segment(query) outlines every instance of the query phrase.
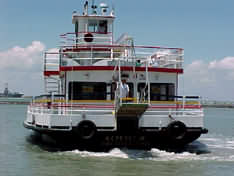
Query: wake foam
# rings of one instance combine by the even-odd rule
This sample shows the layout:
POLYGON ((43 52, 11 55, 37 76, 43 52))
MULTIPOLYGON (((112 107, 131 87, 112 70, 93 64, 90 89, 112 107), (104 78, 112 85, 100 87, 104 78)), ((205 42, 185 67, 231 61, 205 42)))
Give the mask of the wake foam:
POLYGON ((195 154, 196 153, 185 152, 179 153, 163 151, 158 149, 151 149, 151 152, 153 156, 152 160, 163 161, 181 160, 195 160, 199 159, 199 155, 195 154))
POLYGON ((94 152, 74 150, 65 152, 61 152, 60 154, 65 155, 71 155, 77 157, 87 157, 110 158, 126 159, 141 160, 164 161, 229 161, 234 162, 234 137, 228 137, 213 135, 209 135, 200 139, 192 143, 186 147, 181 151, 167 151, 154 148, 150 150, 139 150, 123 149, 115 148, 107 152, 94 152))
POLYGON ((131 159, 138 160, 147 160, 162 161, 181 160, 193 160, 198 158, 200 156, 194 153, 184 152, 181 153, 169 152, 157 149, 152 149, 148 151, 144 150, 137 150, 123 149, 115 148, 108 152, 92 152, 75 150, 67 152, 63 152, 63 154, 72 155, 77 155, 81 157, 92 157, 111 158, 131 159))
POLYGON ((66 153, 70 153, 77 154, 82 157, 109 157, 124 158, 128 158, 128 155, 123 152, 119 149, 117 148, 112 149, 110 152, 94 152, 84 151, 74 150, 66 153))

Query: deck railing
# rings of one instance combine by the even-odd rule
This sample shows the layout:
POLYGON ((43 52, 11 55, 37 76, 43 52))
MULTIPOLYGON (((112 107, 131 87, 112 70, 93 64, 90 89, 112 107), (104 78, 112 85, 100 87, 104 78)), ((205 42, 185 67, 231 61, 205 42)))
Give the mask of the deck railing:
MULTIPOLYGON (((38 97, 35 97, 28 110, 33 113, 47 114, 70 115, 75 115, 84 112, 91 112, 100 113, 107 112, 112 113, 115 108, 114 101, 107 101, 106 103, 103 101, 98 103, 94 101, 93 102, 82 100, 73 101, 75 100, 66 101, 64 98, 64 95, 43 95, 38 97)), ((182 115, 199 115, 197 116, 203 115, 202 107, 200 103, 200 97, 194 96, 174 96, 178 100, 170 101, 151 101, 147 113, 155 115, 167 115, 165 116, 171 115, 175 116, 182 115)))
POLYGON ((153 67, 172 68, 182 68, 183 59, 184 51, 182 48, 155 47, 156 46, 138 46, 134 45, 132 38, 128 36, 124 38, 124 42, 118 42, 114 43, 112 33, 90 33, 92 37, 85 36, 86 32, 79 32, 78 35, 75 33, 68 33, 60 35, 61 41, 61 55, 62 63, 67 63, 67 59, 78 61, 79 65, 86 64, 93 64, 97 61, 105 59, 112 60, 118 60, 118 59, 130 62, 132 60, 141 62, 142 61, 148 60, 150 65, 148 65, 153 67), (82 62, 85 60, 91 60, 95 62, 82 62), (93 39, 88 42, 84 40, 93 39))
MULTIPOLYGON (((92 45, 75 47, 72 46, 63 48, 63 52, 58 53, 61 57, 61 62, 62 66, 76 66, 83 65, 81 66, 89 65, 93 65, 99 61, 103 60, 110 61, 114 61, 121 60, 121 66, 131 66, 136 65, 140 67, 144 67, 147 60, 149 64, 149 67, 164 68, 170 68, 181 69, 183 62, 183 51, 182 49, 153 47, 135 46, 133 48, 129 46, 109 45, 101 45, 97 46, 92 45), (131 51, 134 50, 134 54, 133 51, 131 51)), ((118 63, 112 63, 113 66, 118 63)), ((111 64, 111 62, 108 63, 111 64)))
POLYGON ((92 44, 104 44, 111 45, 113 42, 113 37, 112 33, 108 32, 110 33, 91 32, 80 32, 76 33, 70 32, 71 33, 67 33, 60 35, 60 44, 63 46, 75 46, 85 44, 87 44, 86 40, 87 41, 91 41, 92 44), (86 35, 87 34, 89 35, 86 35))

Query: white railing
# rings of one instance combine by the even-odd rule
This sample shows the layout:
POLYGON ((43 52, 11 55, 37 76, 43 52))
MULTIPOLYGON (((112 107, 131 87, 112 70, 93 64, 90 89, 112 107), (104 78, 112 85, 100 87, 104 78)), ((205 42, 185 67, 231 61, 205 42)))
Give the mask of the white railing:
POLYGON ((123 37, 124 42, 119 41, 118 43, 113 43, 113 38, 112 33, 101 33, 79 32, 78 35, 75 33, 68 33, 60 35, 61 43, 62 59, 66 59, 87 60, 94 59, 98 60, 103 59, 122 59, 127 61, 131 61, 132 59, 142 61, 149 60, 149 66, 153 67, 172 68, 182 68, 184 51, 180 48, 157 47, 153 46, 135 46, 133 43, 133 38, 127 36, 123 37), (88 33, 91 34, 91 38, 84 35, 88 33), (87 42, 84 40, 92 39, 91 42, 87 42))
POLYGON ((174 48, 168 49, 170 48, 150 47, 138 46, 134 46, 134 56, 133 53, 133 47, 129 46, 107 45, 101 45, 97 46, 93 45, 86 45, 84 46, 80 46, 77 49, 75 46, 67 47, 63 50, 65 51, 61 53, 62 64, 66 62, 70 62, 71 67, 73 63, 70 61, 73 61, 92 64, 89 62, 85 62, 85 60, 94 60, 92 61, 104 60, 106 59, 110 61, 121 60, 121 62, 129 63, 136 65, 136 62, 138 62, 140 67, 146 67, 146 63, 149 63, 149 67, 166 68, 174 68, 178 69, 182 68, 183 60, 183 49, 174 48), (161 52, 162 50, 166 52, 163 55, 161 52))
MULTIPOLYGON (((59 108, 58 107, 54 108, 53 107, 49 108, 45 106, 30 106, 28 109, 29 112, 33 114, 41 114, 60 115, 72 115, 76 116, 78 114, 86 113, 97 114, 101 114, 109 112, 111 113, 114 110, 112 109, 108 110, 104 109, 99 110, 87 109, 79 109, 72 107, 74 108, 67 108, 63 107, 59 108)), ((169 108, 165 110, 163 110, 159 108, 158 110, 151 110, 146 112, 146 115, 154 115, 155 117, 158 116, 165 116, 172 115, 173 117, 176 116, 187 116, 191 115, 194 116, 199 116, 203 115, 203 110, 201 109, 174 109, 174 110, 169 108)))
POLYGON ((72 46, 81 45, 86 44, 84 45, 91 44, 102 44, 111 45, 113 42, 113 38, 112 33, 107 33, 89 32, 79 32, 77 36, 76 37, 76 33, 74 33, 70 32, 72 33, 67 33, 60 35, 60 44, 63 46, 72 46), (92 35, 90 36, 84 36, 87 34, 92 35), (86 40, 90 40, 90 42, 86 42, 86 40))
MULTIPOLYGON (((117 99, 115 99, 119 102, 115 102, 115 105, 111 106, 107 109, 106 108, 100 109, 96 109, 85 107, 87 108, 82 108, 81 106, 82 104, 71 103, 67 103, 63 102, 63 103, 47 101, 50 103, 33 103, 29 106, 28 111, 32 113, 47 114, 68 115, 75 115, 86 112, 84 113, 100 114, 108 112, 112 113, 113 109, 114 110, 115 106, 119 106, 120 101, 118 97, 117 99)), ((176 115, 203 115, 203 109, 202 109, 200 104, 196 101, 192 102, 185 101, 185 97, 183 101, 168 101, 168 104, 158 102, 157 104, 151 104, 146 112, 146 115, 166 115, 168 116, 169 114, 176 115)), ((63 101, 65 100, 61 100, 61 102, 63 101)))

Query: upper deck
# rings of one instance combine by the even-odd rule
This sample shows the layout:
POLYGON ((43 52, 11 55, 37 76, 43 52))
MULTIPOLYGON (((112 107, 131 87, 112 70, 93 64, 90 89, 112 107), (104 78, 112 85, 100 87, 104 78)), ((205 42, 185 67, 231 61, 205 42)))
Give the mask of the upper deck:
POLYGON ((89 5, 87 0, 84 5, 83 15, 75 11, 72 16, 72 22, 75 28, 74 32, 70 32, 60 35, 60 48, 59 52, 52 53, 47 51, 45 54, 44 76, 57 75, 64 71, 89 70, 114 70, 117 64, 121 66, 123 70, 145 71, 147 66, 148 71, 178 73, 183 73, 184 50, 180 48, 159 47, 153 46, 143 46, 135 45, 133 38, 127 34, 124 34, 114 41, 113 32, 113 26, 115 18, 113 9, 109 11, 109 7, 105 4, 101 3, 99 9, 95 4, 89 5))

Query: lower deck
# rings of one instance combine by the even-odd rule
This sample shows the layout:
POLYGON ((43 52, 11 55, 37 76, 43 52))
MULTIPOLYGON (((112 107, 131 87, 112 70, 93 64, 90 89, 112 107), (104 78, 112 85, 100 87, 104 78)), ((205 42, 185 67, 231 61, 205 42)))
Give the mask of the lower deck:
POLYGON ((95 103, 88 101, 76 102, 56 102, 34 102, 28 107, 27 118, 24 123, 25 127, 60 140, 70 139, 68 143, 70 143, 74 138, 76 142, 83 144, 87 142, 91 144, 94 140, 96 145, 97 144, 108 146, 138 146, 138 144, 152 146, 167 144, 171 144, 176 145, 189 143, 196 139, 202 134, 208 132, 203 126, 203 110, 199 103, 194 101, 165 101, 151 102, 149 104, 131 101, 122 102, 118 108, 114 102, 103 102, 95 103), (62 135, 66 139, 61 139, 62 135))

